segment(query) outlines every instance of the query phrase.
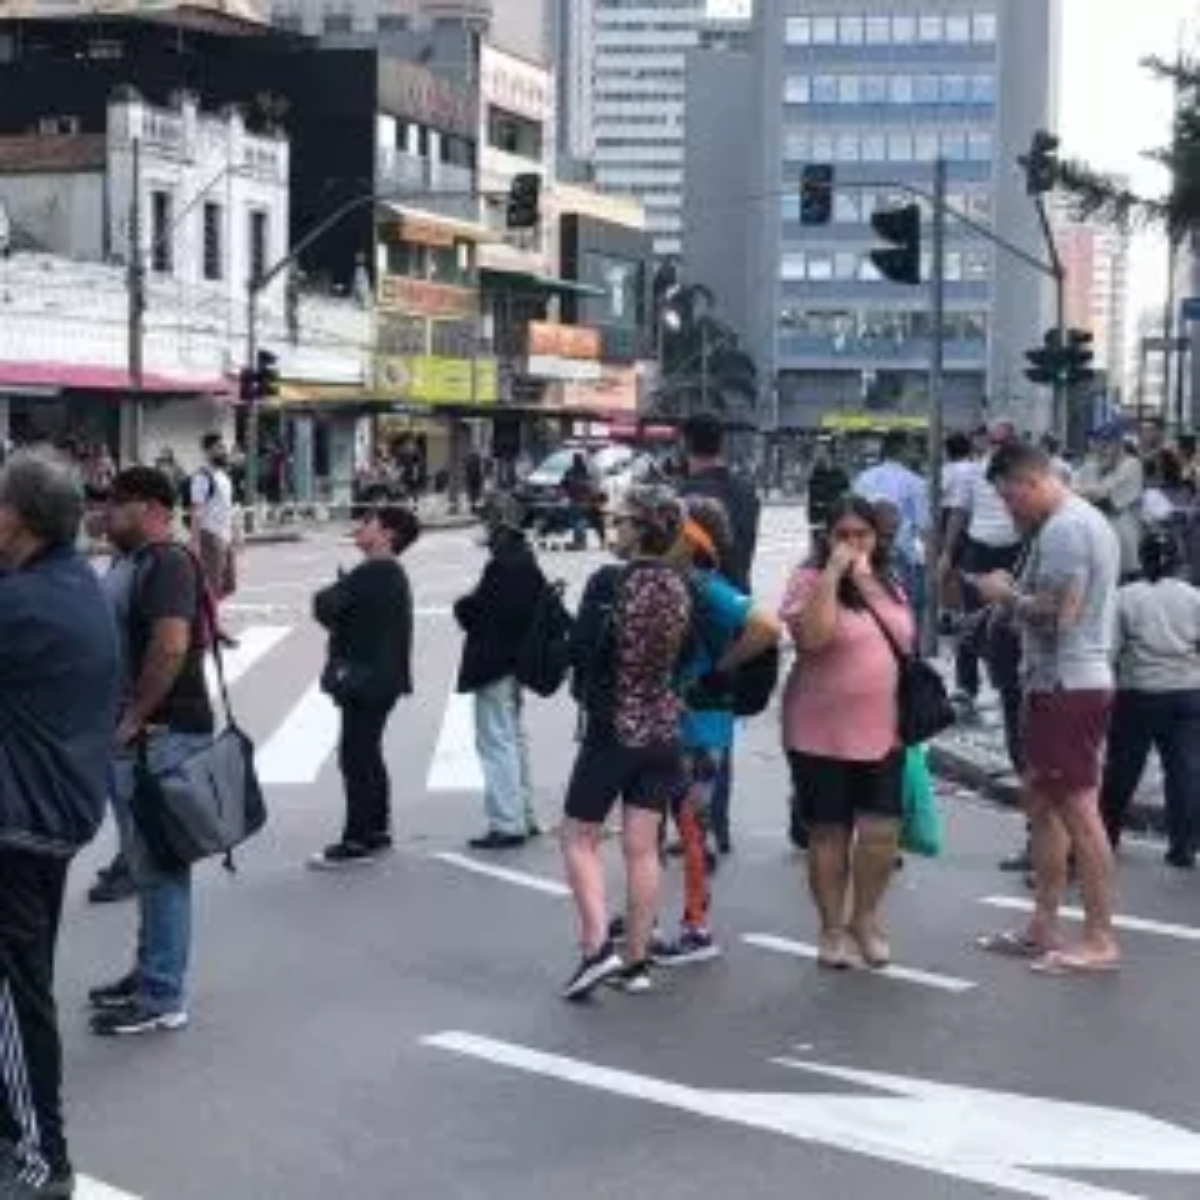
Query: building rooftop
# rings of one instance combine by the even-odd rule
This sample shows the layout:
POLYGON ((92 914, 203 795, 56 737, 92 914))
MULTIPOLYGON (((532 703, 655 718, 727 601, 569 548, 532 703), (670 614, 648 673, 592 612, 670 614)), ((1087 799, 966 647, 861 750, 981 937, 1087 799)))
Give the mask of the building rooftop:
POLYGON ((102 134, 30 134, 22 135, 0 136, 0 175, 15 175, 57 173, 75 173, 104 170, 106 162, 106 137, 102 134))

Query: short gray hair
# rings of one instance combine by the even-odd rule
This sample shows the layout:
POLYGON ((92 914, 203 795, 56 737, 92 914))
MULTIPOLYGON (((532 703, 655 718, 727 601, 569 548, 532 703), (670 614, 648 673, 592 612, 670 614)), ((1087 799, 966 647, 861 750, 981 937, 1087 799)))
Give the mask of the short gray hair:
POLYGON ((77 473, 71 465, 53 451, 39 450, 20 451, 12 455, 0 471, 0 507, 10 508, 32 536, 50 546, 73 545, 77 537, 84 513, 83 493, 77 473))

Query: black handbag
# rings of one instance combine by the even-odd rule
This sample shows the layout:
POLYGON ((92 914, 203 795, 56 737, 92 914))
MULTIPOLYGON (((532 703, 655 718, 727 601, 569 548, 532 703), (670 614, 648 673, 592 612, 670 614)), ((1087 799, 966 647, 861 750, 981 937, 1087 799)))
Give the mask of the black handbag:
POLYGON ((232 851, 260 831, 269 817, 254 761, 255 745, 238 724, 232 711, 212 599, 202 590, 201 611, 213 655, 226 724, 207 746, 174 762, 151 765, 145 737, 137 743, 131 811, 136 826, 157 867, 174 873, 210 857, 223 856, 226 869, 233 870, 232 851))
POLYGON ((905 747, 920 745, 929 741, 955 724, 957 716, 944 681, 937 669, 917 654, 904 651, 887 625, 868 603, 865 608, 884 636, 896 660, 898 668, 898 688, 897 692, 900 742, 905 747))

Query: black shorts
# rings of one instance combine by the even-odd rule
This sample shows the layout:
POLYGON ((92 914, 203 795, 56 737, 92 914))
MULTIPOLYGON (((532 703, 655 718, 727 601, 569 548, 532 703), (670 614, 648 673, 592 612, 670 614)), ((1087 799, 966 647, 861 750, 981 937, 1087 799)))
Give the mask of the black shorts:
POLYGON ((903 778, 904 754, 900 750, 878 762, 854 762, 789 751, 793 787, 799 802, 805 825, 811 827, 829 826, 852 827, 859 817, 900 820, 903 813, 903 778))
POLYGON ((626 747, 614 742, 593 742, 585 741, 579 751, 568 787, 565 804, 565 816, 583 823, 603 825, 618 800, 629 807, 663 814, 689 786, 679 746, 626 747))

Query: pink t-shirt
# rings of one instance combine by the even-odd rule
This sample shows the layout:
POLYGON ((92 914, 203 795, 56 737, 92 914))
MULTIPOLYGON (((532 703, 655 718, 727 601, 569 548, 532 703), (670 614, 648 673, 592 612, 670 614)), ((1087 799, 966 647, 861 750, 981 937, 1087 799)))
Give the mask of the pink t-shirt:
MULTIPOLYGON (((889 644, 869 613, 840 608, 833 639, 817 651, 806 651, 797 646, 796 659, 786 684, 783 706, 783 734, 785 749, 846 761, 871 762, 883 759, 898 746, 897 663, 889 644)), ((904 649, 911 649, 915 634, 914 622, 908 604, 883 592, 871 592, 871 604, 904 649)), ((806 567, 798 570, 790 580, 781 609, 781 619, 791 629, 808 601, 821 575, 816 569, 806 567)))

